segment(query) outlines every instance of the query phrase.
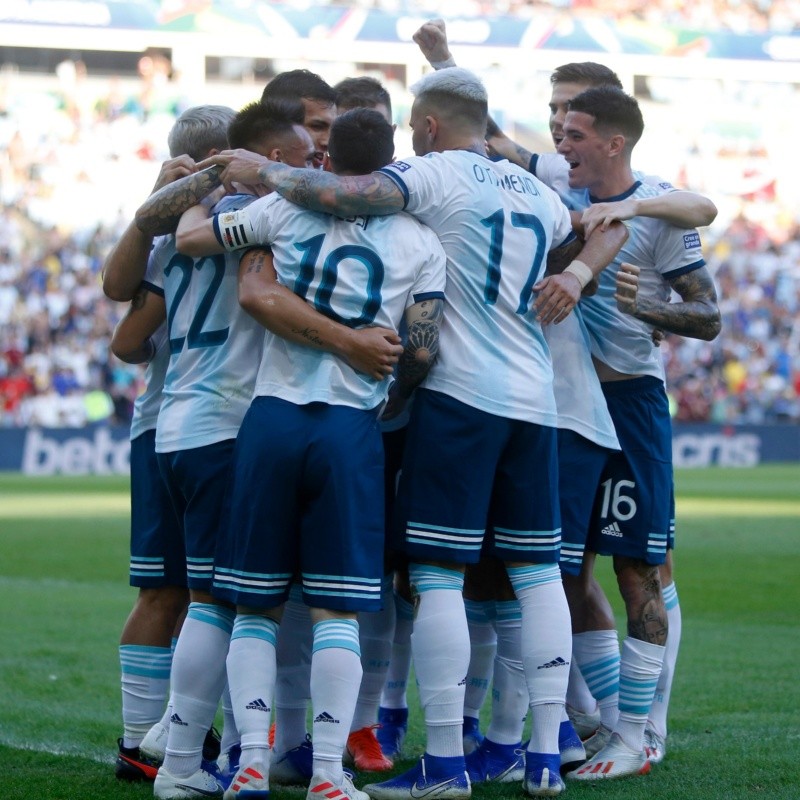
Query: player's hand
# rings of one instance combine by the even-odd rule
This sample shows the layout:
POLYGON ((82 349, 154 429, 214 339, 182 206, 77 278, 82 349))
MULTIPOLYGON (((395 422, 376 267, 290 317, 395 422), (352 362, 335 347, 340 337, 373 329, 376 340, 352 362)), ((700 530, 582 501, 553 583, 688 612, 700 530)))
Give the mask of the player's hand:
POLYGON ((175 158, 169 159, 163 162, 155 184, 151 193, 154 193, 166 185, 197 171, 197 166, 193 159, 188 155, 183 154, 175 158))
POLYGON ((662 329, 654 328, 651 333, 651 338, 655 346, 659 347, 662 341, 666 338, 666 333, 662 329))
POLYGON ((263 182, 259 176, 259 171, 264 164, 271 163, 265 156, 243 149, 223 151, 199 163, 197 168, 202 169, 212 166, 222 167, 220 178, 225 189, 230 193, 244 190, 250 193, 259 195, 264 193, 263 182))
POLYGON ((445 23, 443 19, 435 19, 425 23, 413 34, 412 38, 430 64, 449 60, 451 56, 448 46, 445 23))
POLYGON ((581 295, 581 288, 579 280, 574 274, 568 272, 548 276, 534 285, 533 290, 537 295, 533 306, 540 324, 558 323, 567 317, 579 300, 581 295))
POLYGON ((594 229, 599 226, 602 231, 607 230, 610 224, 616 220, 623 221, 637 216, 637 202, 635 198, 627 198, 619 201, 592 204, 582 213, 581 222, 584 227, 584 239, 588 239, 594 229))
POLYGON ((616 277, 616 290, 614 295, 618 308, 621 312, 635 316, 638 310, 637 303, 640 268, 635 265, 623 262, 621 265, 616 277))
POLYGON ((392 374, 400 356, 403 352, 403 346, 400 338, 394 330, 378 327, 368 327, 352 330, 348 339, 347 349, 345 355, 347 361, 356 370, 366 374, 378 381, 382 381, 392 374))

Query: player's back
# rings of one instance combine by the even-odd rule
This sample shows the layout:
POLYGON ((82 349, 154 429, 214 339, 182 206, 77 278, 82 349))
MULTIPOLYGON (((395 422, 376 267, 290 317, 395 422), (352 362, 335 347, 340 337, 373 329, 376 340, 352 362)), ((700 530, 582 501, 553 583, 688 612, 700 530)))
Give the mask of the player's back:
POLYGON ((507 161, 494 162, 485 157, 468 151, 449 151, 396 162, 383 169, 408 197, 407 210, 437 232, 448 258, 447 297, 439 360, 425 384, 491 413, 555 426, 555 409, 552 393, 552 372, 548 349, 533 310, 533 285, 544 276, 547 253, 572 237, 569 215, 557 196, 534 177, 507 161))
MULTIPOLYGON (((158 255, 162 268, 163 290, 166 304, 170 357, 157 429, 156 448, 159 452, 190 449, 234 438, 252 398, 254 382, 263 344, 264 329, 241 309, 238 302, 238 255, 222 255, 194 258, 176 252, 173 237, 166 237, 158 255)), ((235 202, 239 208, 254 197, 225 198, 228 211, 235 202)))
MULTIPOLYGON (((380 326, 398 331, 406 308, 429 297, 443 295, 445 277, 443 248, 431 230, 407 214, 343 219, 302 209, 277 196, 263 199, 249 209, 258 240, 270 243, 279 280, 325 315, 350 327, 380 326)), ((324 402, 372 409, 384 399, 386 385, 355 371, 336 356, 293 343, 268 333, 255 393, 274 395, 297 403, 324 402)))

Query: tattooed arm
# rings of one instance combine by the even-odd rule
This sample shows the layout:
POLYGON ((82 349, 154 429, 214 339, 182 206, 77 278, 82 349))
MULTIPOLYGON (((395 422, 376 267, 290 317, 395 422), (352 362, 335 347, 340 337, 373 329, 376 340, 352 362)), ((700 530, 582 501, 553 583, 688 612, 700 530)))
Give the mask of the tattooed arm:
POLYGON ((127 363, 148 363, 155 355, 156 347, 152 337, 166 318, 166 309, 163 297, 141 286, 130 304, 128 311, 116 326, 111 342, 111 350, 121 360, 127 363))
POLYGON ((221 168, 212 165, 202 170, 165 186, 151 196, 137 211, 135 215, 136 225, 142 233, 153 235, 165 234, 175 231, 181 216, 186 210, 197 204, 221 184, 221 168))
POLYGON ((408 333, 406 344, 401 355, 395 381, 391 388, 388 402, 381 419, 388 420, 399 415, 403 410, 414 389, 421 384, 435 362, 439 352, 439 334, 444 308, 444 299, 430 299, 414 304, 405 311, 405 319, 408 333))
POLYGON ((356 370, 367 374, 379 382, 392 374, 394 366, 403 350, 399 336, 393 330, 376 327, 352 329, 325 316, 300 297, 278 282, 271 255, 266 249, 247 250, 240 261, 239 274, 239 302, 243 309, 267 329, 287 340, 314 349, 332 353, 344 359, 356 370))
POLYGON ((679 276, 669 281, 673 289, 681 298, 681 302, 672 303, 640 296, 638 290, 639 266, 623 263, 618 273, 615 297, 619 309, 661 330, 687 337, 711 341, 718 335, 721 329, 721 320, 714 284, 706 268, 702 267, 679 276))

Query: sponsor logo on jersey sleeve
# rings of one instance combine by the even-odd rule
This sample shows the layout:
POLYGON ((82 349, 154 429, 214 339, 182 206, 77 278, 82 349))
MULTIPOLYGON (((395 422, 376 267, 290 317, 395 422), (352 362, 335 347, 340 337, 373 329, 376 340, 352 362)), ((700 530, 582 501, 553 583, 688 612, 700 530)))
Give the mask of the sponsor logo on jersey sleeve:
POLYGON ((701 247, 700 235, 696 231, 684 235, 684 245, 685 249, 692 249, 701 247))

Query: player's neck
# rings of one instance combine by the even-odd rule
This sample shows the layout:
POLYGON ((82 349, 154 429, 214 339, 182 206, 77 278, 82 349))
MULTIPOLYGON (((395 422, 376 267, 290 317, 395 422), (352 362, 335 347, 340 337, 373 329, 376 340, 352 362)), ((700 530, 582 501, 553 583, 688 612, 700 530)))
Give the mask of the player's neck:
POLYGON ((599 200, 605 200, 613 198, 617 198, 628 193, 634 185, 635 181, 633 174, 629 167, 604 174, 601 179, 588 188, 592 197, 599 200))

